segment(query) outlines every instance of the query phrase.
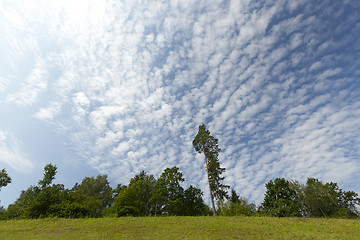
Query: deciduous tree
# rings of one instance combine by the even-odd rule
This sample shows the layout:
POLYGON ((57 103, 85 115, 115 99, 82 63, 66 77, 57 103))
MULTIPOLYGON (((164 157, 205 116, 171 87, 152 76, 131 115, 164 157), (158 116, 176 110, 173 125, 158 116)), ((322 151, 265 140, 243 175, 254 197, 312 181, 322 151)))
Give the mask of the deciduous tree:
POLYGON ((115 207, 117 211, 118 216, 128 216, 126 215, 135 216, 146 216, 150 215, 154 208, 150 201, 154 188, 156 181, 153 175, 149 175, 143 171, 130 180, 130 184, 125 187, 123 186, 118 189, 119 191, 115 199, 115 207))
POLYGON ((11 184, 11 178, 7 173, 5 169, 2 169, 0 172, 0 190, 1 192, 1 188, 7 186, 10 182, 11 184))
POLYGON ((86 177, 83 179, 81 184, 77 187, 76 191, 81 194, 85 196, 87 198, 92 198, 99 201, 99 208, 93 211, 100 212, 105 208, 109 206, 113 203, 113 191, 107 178, 109 176, 105 175, 99 175, 96 177, 86 177))
MULTIPOLYGON (((10 175, 9 177, 5 169, 2 169, 0 172, 0 190, 1 192, 1 188, 7 186, 10 182, 11 184, 11 180, 10 175)), ((0 210, 2 210, 1 208, 0 210)))
POLYGON ((155 189, 153 193, 152 192, 151 202, 154 203, 155 210, 155 214, 181 215, 183 215, 183 206, 184 190, 180 185, 184 180, 183 176, 182 178, 182 173, 178 171, 180 169, 175 166, 175 167, 165 169, 157 181, 155 185, 155 189))
POLYGON ((360 202, 357 193, 350 191, 342 191, 337 184, 332 182, 328 183, 324 183, 314 178, 308 178, 303 190, 304 194, 304 208, 305 216, 318 217, 344 217, 349 218, 356 217, 358 213, 357 214, 356 204, 360 202))
POLYGON ((57 173, 57 167, 56 165, 48 164, 44 167, 44 175, 43 179, 38 182, 41 188, 43 188, 50 185, 55 178, 55 176, 57 173))
POLYGON ((182 215, 191 216, 207 215, 207 209, 208 208, 205 204, 202 198, 203 193, 200 189, 190 185, 189 188, 184 191, 184 202, 183 206, 184 210, 182 215))
POLYGON ((288 181, 283 178, 276 178, 274 181, 270 180, 266 185, 267 190, 265 194, 264 201, 261 206, 262 213, 268 214, 272 216, 283 217, 291 217, 300 216, 300 212, 299 205, 297 199, 296 192, 290 188, 288 181))

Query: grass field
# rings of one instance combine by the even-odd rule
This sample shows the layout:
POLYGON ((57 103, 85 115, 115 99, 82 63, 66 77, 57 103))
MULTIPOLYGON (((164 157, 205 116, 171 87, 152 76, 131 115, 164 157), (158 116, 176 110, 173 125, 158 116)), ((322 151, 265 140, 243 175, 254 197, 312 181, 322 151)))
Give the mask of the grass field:
POLYGON ((127 217, 123 218, 74 219, 62 219, 56 218, 52 219, 22 220, 0 221, 0 239, 117 239, 360 239, 360 220, 330 219, 275 218, 265 217, 150 217, 140 218, 127 217))

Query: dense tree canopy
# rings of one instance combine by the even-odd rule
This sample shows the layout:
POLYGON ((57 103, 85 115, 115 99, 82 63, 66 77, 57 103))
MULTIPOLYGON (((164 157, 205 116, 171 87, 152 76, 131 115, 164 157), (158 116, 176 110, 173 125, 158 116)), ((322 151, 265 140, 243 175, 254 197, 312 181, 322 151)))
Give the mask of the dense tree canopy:
POLYGON ((131 180, 129 185, 121 189, 115 199, 115 207, 117 211, 118 216, 147 216, 151 214, 154 208, 149 201, 152 195, 156 181, 153 175, 149 175, 143 171, 137 175, 133 178, 131 180))
POLYGON ((61 184, 51 184, 55 178, 57 171, 57 166, 49 164, 44 167, 44 178, 38 182, 38 186, 31 186, 26 190, 22 191, 19 197, 14 204, 9 205, 7 212, 8 218, 34 218, 55 216, 62 217, 98 217, 102 215, 102 210, 112 203, 112 190, 107 180, 107 176, 99 176, 96 178, 85 178, 80 185, 76 184, 73 189, 67 189, 61 184))
POLYGON ((88 202, 87 206, 92 206, 90 211, 92 216, 96 217, 101 216, 101 212, 106 208, 110 206, 113 202, 113 191, 107 179, 107 175, 99 175, 96 177, 85 177, 80 185, 74 187, 75 193, 83 197, 83 202, 88 202))
MULTIPOLYGON (((38 185, 29 187, 21 192, 19 198, 6 209, 0 207, 0 219, 28 218, 61 217, 69 218, 115 216, 154 216, 165 215, 188 216, 211 215, 211 210, 203 201, 203 191, 191 185, 185 190, 182 185, 186 182, 178 167, 166 168, 157 179, 152 175, 142 171, 131 179, 128 185, 118 184, 116 188, 112 189, 106 175, 99 175, 95 177, 85 177, 80 184, 75 184, 73 188, 67 190, 63 184, 53 184, 57 171, 57 166, 49 164, 45 166, 43 179, 38 181, 38 185)), ((266 183, 266 191, 263 203, 256 209, 255 204, 249 203, 247 199, 238 195, 234 189, 231 192, 231 196, 227 199, 219 197, 217 213, 224 216, 247 215, 261 214, 280 217, 331 217, 354 218, 360 217, 358 207, 360 200, 357 193, 350 191, 343 191, 335 182, 326 183, 314 178, 308 178, 306 185, 293 180, 289 182, 283 178, 277 178, 266 183)), ((5 186, 12 180, 3 169, 0 176, 1 186, 5 186)))
POLYGON ((114 207, 116 208, 117 214, 119 216, 147 216, 152 215, 156 216, 163 215, 190 215, 188 216, 205 215, 208 213, 208 209, 203 200, 201 190, 190 185, 185 191, 181 185, 185 180, 177 167, 173 167, 171 168, 166 168, 157 180, 152 176, 142 171, 141 173, 132 178, 128 186, 122 187, 115 199, 114 207))
POLYGON ((352 191, 343 191, 337 184, 332 182, 328 183, 324 183, 318 179, 312 178, 308 178, 306 184, 301 184, 296 181, 292 181, 291 188, 297 192, 297 198, 300 205, 301 212, 304 217, 340 217, 353 218, 358 216, 358 213, 356 205, 360 203, 360 199, 358 198, 358 194, 352 191))
POLYGON ((268 214, 272 216, 283 217, 291 217, 300 216, 300 210, 295 190, 291 189, 288 181, 283 178, 277 178, 273 181, 269 181, 266 185, 267 190, 265 194, 264 201, 261 206, 262 213, 268 214))
POLYGON ((343 191, 337 184, 332 182, 328 183, 324 183, 317 179, 313 178, 308 178, 306 184, 301 184, 297 181, 290 181, 278 178, 273 181, 269 181, 266 185, 267 191, 266 190, 264 201, 260 207, 261 211, 272 216, 277 216, 281 217, 288 216, 317 217, 335 217, 352 218, 359 217, 357 206, 360 202, 358 194, 352 191, 343 191))
POLYGON ((202 192, 199 188, 193 187, 191 184, 184 192, 183 215, 188 216, 193 216, 208 215, 210 211, 208 207, 204 202, 202 198, 203 193, 202 192))
POLYGON ((184 190, 180 184, 185 180, 182 176, 182 174, 176 166, 172 168, 166 168, 161 175, 157 181, 155 185, 155 189, 152 194, 151 200, 154 204, 155 209, 155 213, 165 213, 169 215, 182 215, 183 202, 184 190))

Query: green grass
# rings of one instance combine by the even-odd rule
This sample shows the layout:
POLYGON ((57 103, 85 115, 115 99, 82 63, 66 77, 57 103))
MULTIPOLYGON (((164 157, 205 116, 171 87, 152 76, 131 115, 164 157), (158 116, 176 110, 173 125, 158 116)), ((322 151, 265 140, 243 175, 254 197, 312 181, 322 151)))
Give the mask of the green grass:
POLYGON ((123 218, 76 219, 50 219, 22 220, 0 221, 0 239, 116 239, 360 239, 360 220, 330 219, 275 218, 265 217, 148 217, 140 218, 127 217, 123 218))

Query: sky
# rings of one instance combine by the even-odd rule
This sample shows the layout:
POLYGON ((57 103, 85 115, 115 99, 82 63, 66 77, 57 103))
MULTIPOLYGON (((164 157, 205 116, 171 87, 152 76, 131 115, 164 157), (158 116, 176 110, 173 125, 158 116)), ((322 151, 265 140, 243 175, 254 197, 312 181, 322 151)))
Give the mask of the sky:
POLYGON ((184 188, 193 185, 202 189, 205 200, 210 201, 203 155, 195 153, 192 143, 200 124, 205 123, 213 136, 219 139, 221 166, 226 168, 224 183, 229 185, 240 195, 257 204, 263 202, 265 183, 279 177, 304 183, 309 176, 326 182, 335 181, 344 190, 360 191, 360 0, 333 1, 329 0, 265 0, 261 1, 243 0, 120 1, 116 0, 98 1, 81 0, 41 1, 0 0, 0 169, 6 168, 13 182, 0 190, 1 205, 7 206, 16 200, 21 192, 42 179, 44 166, 49 163, 56 164, 59 169, 55 183, 61 183, 70 188, 85 177, 107 174, 111 185, 127 184, 133 176, 143 170, 158 177, 165 168, 177 166, 185 178, 184 188))

